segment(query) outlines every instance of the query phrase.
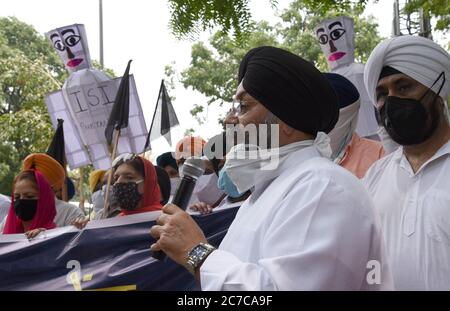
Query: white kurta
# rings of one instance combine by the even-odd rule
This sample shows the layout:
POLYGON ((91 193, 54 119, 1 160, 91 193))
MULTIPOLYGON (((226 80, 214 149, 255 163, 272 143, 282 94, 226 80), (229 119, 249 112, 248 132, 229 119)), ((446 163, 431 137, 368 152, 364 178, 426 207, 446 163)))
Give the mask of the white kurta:
POLYGON ((76 218, 83 217, 85 216, 82 210, 78 207, 74 205, 55 198, 56 208, 56 215, 54 221, 57 227, 62 227, 71 225, 72 221, 76 219, 76 218))
POLYGON ((2 221, 7 215, 9 211, 11 202, 11 199, 7 196, 0 194, 0 221, 2 221))
POLYGON ((450 290, 450 142, 448 142, 414 174, 410 165, 403 153, 403 147, 375 163, 368 171, 363 181, 373 198, 375 206, 381 217, 383 234, 385 239, 388 258, 396 289, 401 290, 450 290))
POLYGON ((364 65, 359 63, 352 63, 345 66, 341 66, 332 71, 345 77, 352 82, 357 89, 360 94, 360 106, 356 131, 357 134, 362 137, 376 136, 379 127, 375 116, 375 109, 371 99, 368 95, 364 83, 364 65))
POLYGON ((252 195, 241 207, 219 248, 208 257, 200 268, 201 284, 203 290, 352 290, 391 289, 392 282, 388 268, 384 264, 382 240, 371 200, 365 189, 356 178, 344 169, 326 159, 321 157, 315 147, 311 146, 292 153, 278 168, 278 177, 263 184, 257 184, 252 195), (369 271, 366 267, 371 260, 377 260, 381 265, 380 275, 381 285, 369 285, 366 278, 369 271))

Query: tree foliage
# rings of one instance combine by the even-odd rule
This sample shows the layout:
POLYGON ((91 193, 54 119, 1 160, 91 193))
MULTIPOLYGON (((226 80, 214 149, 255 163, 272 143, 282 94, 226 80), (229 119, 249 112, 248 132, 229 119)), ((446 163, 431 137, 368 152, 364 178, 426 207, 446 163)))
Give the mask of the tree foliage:
POLYGON ((21 22, 15 18, 0 18, 0 157, 0 193, 10 193, 12 180, 19 170, 24 157, 33 152, 44 152, 49 144, 53 131, 44 101, 45 94, 60 88, 66 76, 66 71, 58 56, 44 37, 35 31, 33 27, 21 22))
MULTIPOLYGON (((169 4, 171 15, 170 26, 175 35, 179 38, 191 37, 201 31, 211 29, 216 26, 220 27, 223 33, 229 33, 233 32, 238 41, 249 29, 251 20, 251 13, 248 4, 250 0, 169 0, 169 4)), ((273 6, 276 6, 276 0, 265 0, 273 6)))
MULTIPOLYGON (((44 36, 40 34, 31 26, 12 17, 0 18, 0 153, 0 193, 10 194, 13 177, 20 171, 22 161, 28 154, 38 152, 46 152, 54 132, 44 100, 47 94, 61 88, 67 76, 67 72, 60 58, 44 36)), ((115 75, 111 70, 105 69, 109 74, 115 75)), ((94 66, 99 67, 98 63, 94 62, 94 66)))
POLYGON ((409 13, 416 12, 421 8, 423 9, 424 13, 427 17, 433 17, 437 19, 436 23, 435 30, 440 30, 448 33, 450 26, 450 4, 448 0, 409 0, 404 9, 405 13, 409 13))
MULTIPOLYGON (((345 14, 354 18, 355 22, 355 57, 357 62, 365 62, 372 50, 382 39, 377 32, 378 25, 372 17, 366 18, 361 17, 362 8, 358 6, 349 7, 346 11, 330 9, 326 14, 313 12, 305 8, 305 0, 296 0, 287 9, 280 14, 280 22, 275 25, 271 25, 265 21, 251 24, 249 34, 240 42, 221 31, 215 33, 210 39, 208 43, 198 42, 192 46, 190 66, 179 75, 180 80, 185 88, 191 88, 200 92, 208 98, 208 105, 214 103, 221 105, 225 102, 231 103, 237 84, 237 74, 240 61, 248 50, 257 46, 268 45, 281 47, 291 51, 314 63, 322 71, 327 71, 327 63, 315 36, 313 29, 319 22, 327 18, 345 14)), ((204 111, 204 105, 196 104, 190 113, 196 117, 204 111)), ((166 73, 174 74, 173 70, 166 70, 166 73)))

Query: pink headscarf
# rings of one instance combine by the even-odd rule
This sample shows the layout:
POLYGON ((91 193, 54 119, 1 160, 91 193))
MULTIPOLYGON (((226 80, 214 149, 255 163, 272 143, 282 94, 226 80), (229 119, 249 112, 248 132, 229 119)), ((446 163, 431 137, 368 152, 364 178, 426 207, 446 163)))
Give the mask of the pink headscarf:
MULTIPOLYGON (((52 229, 56 227, 54 220, 56 214, 55 197, 50 185, 43 175, 38 170, 33 169, 28 171, 33 172, 36 180, 39 193, 39 196, 36 213, 28 230, 31 230, 39 228, 52 229)), ((16 216, 14 209, 14 195, 12 195, 10 208, 7 217, 4 229, 2 234, 11 234, 24 233, 24 229, 22 225, 22 221, 16 216)), ((13 193, 14 191, 14 185, 13 187, 13 193)))

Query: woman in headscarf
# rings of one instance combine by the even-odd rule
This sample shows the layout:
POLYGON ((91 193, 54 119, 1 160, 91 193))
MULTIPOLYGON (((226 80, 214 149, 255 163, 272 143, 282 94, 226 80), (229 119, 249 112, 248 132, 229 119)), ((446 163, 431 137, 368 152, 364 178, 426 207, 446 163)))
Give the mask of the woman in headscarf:
POLYGON ((145 158, 131 154, 125 154, 120 156, 113 161, 113 184, 111 188, 111 198, 120 208, 120 212, 117 216, 123 216, 153 211, 162 210, 161 199, 161 192, 158 184, 156 171, 152 163, 145 158))
POLYGON ((52 229, 56 227, 54 220, 56 215, 55 200, 53 192, 49 183, 44 176, 37 170, 32 169, 21 172, 15 179, 12 192, 11 205, 5 223, 3 234, 13 234, 24 233, 30 239, 35 237, 41 232, 47 229, 52 229))

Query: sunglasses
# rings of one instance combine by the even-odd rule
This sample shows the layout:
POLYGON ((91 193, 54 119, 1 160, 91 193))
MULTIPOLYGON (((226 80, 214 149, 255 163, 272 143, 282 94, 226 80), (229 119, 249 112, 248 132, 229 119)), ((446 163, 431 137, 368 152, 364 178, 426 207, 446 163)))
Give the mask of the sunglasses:
POLYGON ((130 162, 137 158, 137 155, 135 154, 130 153, 126 153, 121 155, 120 155, 114 159, 112 163, 112 167, 115 169, 120 165, 124 163, 130 162))

